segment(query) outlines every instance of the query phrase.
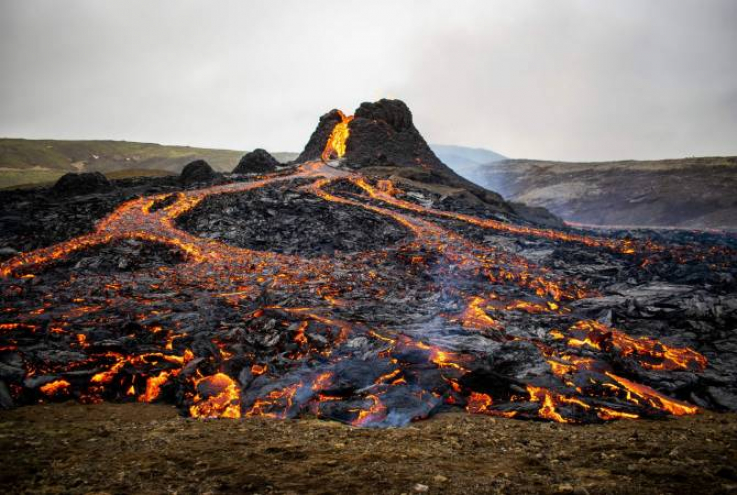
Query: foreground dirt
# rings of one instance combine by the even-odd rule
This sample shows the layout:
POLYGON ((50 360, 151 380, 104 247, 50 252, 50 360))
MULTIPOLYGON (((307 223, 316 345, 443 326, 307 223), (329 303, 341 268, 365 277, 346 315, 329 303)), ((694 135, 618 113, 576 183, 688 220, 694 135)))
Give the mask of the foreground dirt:
POLYGON ((658 421, 622 421, 604 425, 574 426, 456 414, 443 415, 400 429, 359 429, 320 420, 283 421, 258 419, 202 421, 181 418, 172 407, 140 404, 106 404, 91 406, 73 404, 37 405, 0 413, 0 485, 5 493, 453 493, 728 493, 737 493, 737 414, 711 414, 658 421))

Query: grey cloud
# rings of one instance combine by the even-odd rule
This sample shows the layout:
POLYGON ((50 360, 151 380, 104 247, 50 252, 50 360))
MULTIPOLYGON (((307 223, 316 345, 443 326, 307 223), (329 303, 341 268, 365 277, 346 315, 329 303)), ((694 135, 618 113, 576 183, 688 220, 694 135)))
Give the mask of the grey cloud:
POLYGON ((323 112, 336 106, 351 111, 359 102, 387 96, 405 99, 413 110, 419 128, 433 142, 489 147, 510 156, 576 160, 670 157, 692 155, 737 154, 737 25, 737 2, 726 0, 621 0, 617 2, 565 1, 374 1, 259 1, 123 0, 5 0, 0 6, 0 58, 4 74, 0 81, 0 135, 25 137, 122 139, 233 148, 266 147, 273 150, 299 150, 323 112))

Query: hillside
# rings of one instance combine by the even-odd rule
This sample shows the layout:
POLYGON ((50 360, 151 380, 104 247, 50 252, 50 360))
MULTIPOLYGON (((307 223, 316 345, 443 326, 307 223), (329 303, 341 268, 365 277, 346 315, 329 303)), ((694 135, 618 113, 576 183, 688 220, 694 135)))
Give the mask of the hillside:
POLYGON ((452 167, 461 166, 480 165, 497 161, 505 160, 506 157, 493 151, 481 148, 474 148, 452 145, 431 144, 430 146, 433 151, 443 162, 452 167))
MULTIPOLYGON (((99 171, 105 173, 118 170, 139 169, 152 169, 163 171, 179 172, 188 162, 201 158, 209 162, 218 171, 231 171, 245 151, 212 149, 119 141, 89 141, 35 140, 0 138, 0 187, 7 187, 22 184, 51 182, 68 171, 99 171)), ((289 161, 297 155, 290 153, 273 153, 279 161, 289 161)))
POLYGON ((596 225, 666 226, 688 228, 737 228, 737 157, 703 157, 652 161, 628 161, 585 163, 575 163, 529 160, 505 160, 476 167, 473 175, 480 185, 500 193, 507 199, 531 205, 544 207, 568 221, 596 225))
POLYGON ((430 146, 432 150, 442 162, 449 166, 458 174, 470 180, 478 183, 478 176, 479 166, 489 163, 505 160, 506 157, 493 151, 481 148, 471 148, 462 146, 431 144, 430 146))

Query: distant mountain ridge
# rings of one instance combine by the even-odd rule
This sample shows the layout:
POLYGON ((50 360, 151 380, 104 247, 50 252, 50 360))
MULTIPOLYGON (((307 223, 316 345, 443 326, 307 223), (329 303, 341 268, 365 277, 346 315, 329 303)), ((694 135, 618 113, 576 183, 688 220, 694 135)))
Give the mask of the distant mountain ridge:
MULTIPOLYGON (((102 140, 34 140, 10 138, 0 138, 0 188, 22 184, 51 182, 67 172, 98 171, 104 173, 134 169, 141 170, 164 171, 179 173, 186 164, 197 159, 204 159, 216 170, 229 173, 247 151, 202 148, 122 141, 102 140)), ((296 153, 278 153, 271 153, 280 161, 285 162, 296 158, 296 153)))
POLYGON ((433 151, 443 162, 452 167, 460 166, 463 167, 474 165, 480 165, 507 159, 508 158, 496 152, 482 148, 475 148, 452 145, 431 144, 430 146, 433 151))
POLYGON ((693 157, 680 159, 581 163, 518 159, 498 161, 478 166, 470 173, 479 184, 502 195, 508 200, 544 207, 567 221, 593 225, 618 226, 737 229, 737 157, 693 157))
POLYGON ((440 160, 451 168, 461 176, 478 184, 483 185, 481 181, 482 177, 479 174, 481 165, 497 162, 508 158, 493 151, 481 148, 474 148, 452 145, 447 145, 431 144, 430 147, 440 160))

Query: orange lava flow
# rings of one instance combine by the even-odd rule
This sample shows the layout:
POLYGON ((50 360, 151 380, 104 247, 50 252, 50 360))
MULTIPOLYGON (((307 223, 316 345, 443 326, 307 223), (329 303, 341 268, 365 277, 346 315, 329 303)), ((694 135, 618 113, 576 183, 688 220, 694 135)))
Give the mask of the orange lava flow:
POLYGON ((635 356, 643 367, 652 370, 685 370, 694 369, 700 371, 705 369, 707 361, 704 356, 688 348, 672 348, 656 340, 645 337, 633 338, 620 331, 606 326, 594 320, 584 320, 578 322, 569 329, 570 337, 566 344, 572 347, 579 347, 586 346, 599 350, 611 346, 615 348, 621 356, 635 356))
MULTIPOLYGON (((231 247, 218 242, 193 236, 174 227, 173 222, 179 216, 195 207, 205 197, 214 195, 243 192, 259 188, 272 183, 300 178, 319 177, 339 177, 347 174, 318 162, 309 162, 300 166, 295 173, 287 176, 275 176, 251 182, 240 182, 198 190, 179 193, 174 204, 154 212, 149 211, 153 204, 166 198, 167 194, 132 200, 123 204, 116 211, 99 223, 94 233, 84 235, 62 243, 18 256, 0 265, 0 276, 9 277, 41 264, 48 264, 66 257, 75 252, 123 239, 136 239, 165 244, 180 250, 187 255, 189 260, 196 263, 224 261, 234 257, 246 258, 253 257, 254 251, 231 247)), ((270 254, 274 261, 286 261, 291 257, 284 255, 270 254)))
POLYGON ((44 394, 50 396, 56 395, 60 393, 64 392, 69 388, 71 384, 67 381, 62 379, 51 382, 40 387, 40 391, 44 394))
MULTIPOLYGON (((127 400, 145 402, 165 400, 175 385, 184 385, 188 414, 197 418, 288 417, 307 404, 318 408, 342 398, 330 396, 337 374, 320 367, 294 380, 263 388, 262 395, 245 402, 246 381, 224 363, 238 360, 248 376, 262 383, 279 372, 260 355, 237 355, 237 340, 248 336, 243 324, 270 311, 288 315, 290 324, 277 328, 277 317, 267 324, 291 346, 283 355, 295 360, 316 355, 320 364, 340 362, 337 348, 373 338, 382 345, 376 352, 387 364, 361 391, 346 422, 358 427, 381 423, 391 416, 389 390, 419 383, 398 355, 442 377, 444 387, 422 392, 410 387, 411 393, 439 404, 457 404, 471 413, 508 417, 535 417, 563 423, 577 423, 581 417, 596 420, 635 419, 651 409, 675 415, 697 414, 698 408, 615 374, 607 353, 627 359, 649 372, 704 371, 708 361, 692 349, 671 347, 646 337, 636 338, 592 320, 563 320, 568 330, 552 330, 544 336, 524 338, 505 328, 505 317, 565 318, 571 311, 566 302, 598 295, 580 281, 566 279, 511 252, 471 241, 427 218, 441 217, 507 233, 570 242, 627 254, 653 247, 547 229, 533 228, 428 208, 396 198, 400 192, 391 181, 381 180, 374 187, 368 178, 317 161, 300 164, 292 174, 267 176, 254 180, 134 199, 123 204, 97 225, 95 231, 56 245, 20 255, 0 264, 1 278, 26 277, 77 252, 129 238, 163 244, 181 253, 186 261, 176 266, 156 267, 158 279, 141 282, 161 290, 161 297, 212 297, 225 305, 249 310, 208 345, 208 364, 192 372, 194 365, 206 359, 191 342, 191 336, 175 324, 168 327, 155 320, 162 308, 151 310, 152 301, 136 297, 137 282, 109 283, 99 289, 105 295, 85 302, 86 293, 71 301, 77 306, 53 314, 53 298, 0 323, 1 350, 17 347, 16 332, 34 333, 47 321, 53 336, 74 338, 74 350, 89 352, 89 359, 71 363, 68 370, 46 369, 44 363, 28 371, 28 376, 45 372, 57 379, 38 388, 44 401, 71 395, 79 379, 63 372, 91 368, 84 392, 74 397, 87 402, 101 401, 112 389, 124 391, 127 400), (360 253, 354 256, 309 258, 234 247, 212 239, 198 237, 178 229, 174 221, 212 195, 240 193, 295 179, 313 179, 298 189, 335 204, 361 208, 394 221, 410 232, 396 255, 406 254, 406 270, 427 271, 434 256, 433 276, 472 280, 484 285, 478 294, 459 284, 441 288, 456 302, 449 311, 437 314, 440 325, 454 325, 468 339, 491 339, 493 345, 524 344, 550 365, 547 378, 560 384, 559 392, 527 383, 517 385, 513 396, 499 397, 468 388, 460 378, 472 372, 475 355, 433 342, 431 333, 408 336, 402 328, 368 328, 367 320, 343 318, 341 311, 358 299, 349 299, 352 288, 361 288, 361 297, 382 301, 386 291, 374 282, 381 279, 382 252, 360 253), (94 351, 89 338, 69 324, 82 317, 91 329, 104 321, 104 309, 115 307, 137 322, 128 338, 138 331, 159 339, 162 347, 130 356, 118 349, 94 351), (267 291, 282 293, 307 289, 319 303, 312 307, 284 307, 278 298, 250 307, 267 291), (361 194, 334 193, 337 183, 358 185, 361 194), (503 409, 504 403, 526 402, 527 413, 503 409), (510 296, 503 296, 499 286, 514 288, 510 296), (614 405, 604 399, 619 398, 614 405)), ((325 162, 345 156, 351 118, 342 114, 321 155, 325 162)), ((414 297, 411 286, 401 293, 408 299, 414 297)), ((426 318, 421 325, 433 326, 426 318)))
POLYGON ((462 316, 463 327, 480 330, 499 327, 498 323, 493 318, 489 317, 482 307, 484 303, 484 299, 478 296, 474 296, 469 303, 462 316))
POLYGON ((541 229, 516 225, 489 219, 482 219, 468 215, 423 207, 414 203, 396 198, 392 195, 370 185, 364 178, 357 178, 352 181, 365 191, 370 197, 407 210, 458 220, 481 227, 512 233, 568 242, 574 242, 593 247, 603 247, 626 254, 631 254, 635 252, 635 247, 633 243, 627 240, 621 241, 602 239, 548 229, 541 229))
POLYGON ((178 369, 171 372, 163 371, 156 376, 147 379, 145 393, 137 399, 141 402, 152 402, 158 398, 161 392, 161 387, 165 384, 174 376, 178 373, 178 369))
POLYGON ((540 417, 561 423, 570 422, 556 411, 556 398, 559 402, 562 397, 553 394, 549 391, 541 388, 528 385, 527 387, 531 400, 535 402, 540 402, 541 406, 539 412, 540 417))
POLYGON ((616 382, 623 387, 627 394, 628 400, 632 400, 637 404, 637 398, 640 398, 656 409, 664 410, 673 415, 679 416, 696 414, 699 410, 697 406, 692 406, 683 402, 667 397, 651 388, 645 385, 639 384, 607 372, 606 374, 616 382))
POLYGON ((368 398, 372 404, 369 408, 360 410, 356 419, 352 423, 353 426, 364 426, 369 422, 378 418, 385 416, 386 412, 386 408, 381 401, 381 399, 375 395, 369 395, 368 398))
POLYGON ((337 123, 334 127, 328 139, 322 155, 322 161, 328 161, 334 157, 341 158, 345 155, 347 142, 350 134, 349 124, 353 120, 353 116, 345 116, 339 109, 338 111, 341 118, 341 122, 337 123))
POLYGON ((227 375, 223 373, 219 373, 200 379, 195 384, 199 392, 194 399, 194 404, 190 408, 190 413, 193 417, 208 418, 241 418, 239 388, 233 380, 227 375))

